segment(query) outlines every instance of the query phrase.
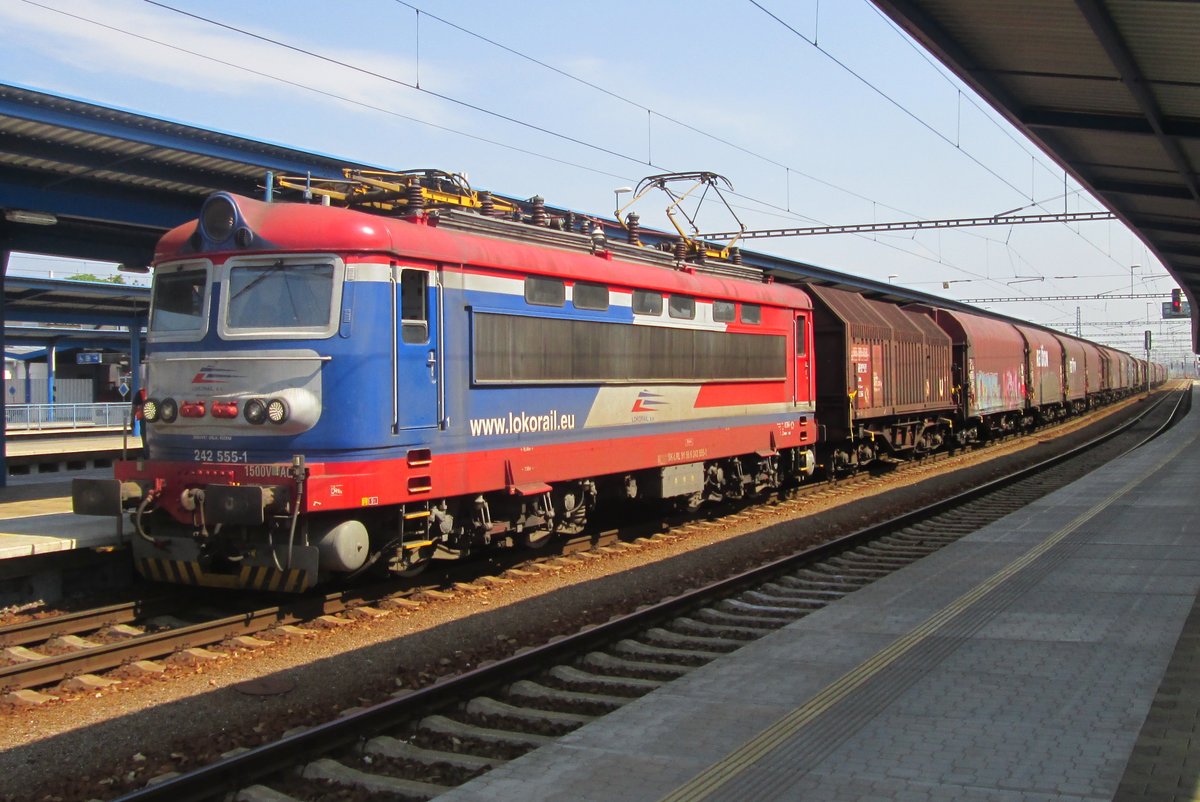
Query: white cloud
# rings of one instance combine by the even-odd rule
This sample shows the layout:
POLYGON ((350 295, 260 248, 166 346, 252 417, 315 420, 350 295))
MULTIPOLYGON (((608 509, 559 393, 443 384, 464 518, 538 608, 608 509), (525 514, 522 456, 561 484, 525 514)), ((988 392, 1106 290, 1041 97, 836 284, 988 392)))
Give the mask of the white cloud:
MULTIPOLYGON (((437 103, 402 85, 149 5, 125 0, 61 0, 44 6, 18 2, 0 3, 0 23, 9 38, 21 41, 26 49, 70 72, 83 75, 102 72, 115 82, 129 78, 188 94, 215 94, 238 100, 260 102, 265 95, 277 102, 311 105, 328 102, 344 106, 337 98, 434 121, 446 112, 437 103)), ((410 61, 383 50, 335 49, 326 41, 299 41, 295 33, 266 30, 252 32, 352 65, 370 65, 371 72, 409 82, 415 71, 410 61)))

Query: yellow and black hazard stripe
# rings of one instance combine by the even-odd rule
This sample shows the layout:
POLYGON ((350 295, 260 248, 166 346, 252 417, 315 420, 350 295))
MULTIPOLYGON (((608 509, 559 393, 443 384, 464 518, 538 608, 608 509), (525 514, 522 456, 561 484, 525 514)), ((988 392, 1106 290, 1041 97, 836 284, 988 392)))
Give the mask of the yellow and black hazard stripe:
POLYGON ((192 586, 237 589, 265 590, 279 592, 302 592, 315 584, 315 577, 312 572, 301 569, 280 570, 273 567, 261 566, 242 566, 238 575, 206 572, 197 561, 170 560, 153 557, 137 559, 136 564, 137 572, 151 581, 192 586))
POLYGON ((242 566, 238 579, 240 587, 250 589, 280 592, 301 592, 306 590, 314 584, 315 577, 312 572, 301 569, 290 569, 280 570, 273 567, 261 566, 242 566))
POLYGON ((139 573, 146 578, 158 582, 198 586, 202 585, 203 570, 196 561, 179 561, 156 558, 142 558, 137 561, 136 566, 139 573))

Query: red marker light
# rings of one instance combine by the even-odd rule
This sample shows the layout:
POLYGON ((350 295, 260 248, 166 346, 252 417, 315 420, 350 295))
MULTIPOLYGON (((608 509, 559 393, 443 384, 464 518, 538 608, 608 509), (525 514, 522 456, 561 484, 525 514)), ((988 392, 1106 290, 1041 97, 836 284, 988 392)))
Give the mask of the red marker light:
POLYGON ((185 401, 181 404, 179 413, 181 416, 191 418, 203 418, 206 412, 206 404, 202 401, 185 401))
POLYGON ((225 402, 215 401, 212 403, 211 416, 218 418, 232 419, 238 417, 238 405, 237 401, 227 401, 225 402))

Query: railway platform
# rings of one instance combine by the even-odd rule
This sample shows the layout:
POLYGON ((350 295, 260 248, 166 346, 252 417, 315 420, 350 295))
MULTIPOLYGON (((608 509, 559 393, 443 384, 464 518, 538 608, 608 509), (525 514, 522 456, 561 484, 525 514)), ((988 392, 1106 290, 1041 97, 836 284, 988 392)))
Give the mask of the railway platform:
POLYGON ((140 450, 140 439, 123 433, 120 429, 93 428, 86 431, 75 429, 58 430, 46 429, 27 432, 8 432, 5 447, 5 458, 10 478, 44 474, 52 475, 109 466, 124 453, 135 456, 140 450))
POLYGON ((1147 800, 1196 799, 1200 767, 1200 533, 1195 514, 1200 474, 1200 415, 1192 414, 1157 440, 1022 510, 595 721, 443 796, 445 802, 558 800, 1147 800))
POLYGON ((71 515, 71 479, 77 477, 97 478, 111 476, 111 463, 123 453, 136 455, 140 442, 125 435, 118 429, 82 432, 75 430, 44 430, 33 433, 10 433, 6 445, 6 457, 10 471, 6 487, 0 489, 0 561, 80 549, 106 548, 120 545, 113 520, 71 515))
POLYGON ((120 573, 126 560, 103 559, 129 541, 129 530, 119 536, 114 519, 77 516, 71 513, 71 479, 78 477, 97 478, 112 477, 111 463, 123 453, 135 457, 140 442, 125 437, 119 429, 108 431, 53 430, 8 437, 5 456, 9 471, 6 486, 0 489, 0 607, 36 601, 48 602, 60 599, 68 588, 106 582, 111 575, 120 573))
MULTIPOLYGON (((79 549, 111 548, 121 545, 113 519, 77 516, 71 513, 71 478, 38 474, 30 476, 9 478, 9 486, 0 490, 0 561, 43 555, 79 549)), ((71 476, 94 478, 111 477, 111 468, 72 472, 71 476)), ((123 539, 127 542, 129 535, 127 531, 123 539)))
POLYGON ((78 516, 71 513, 70 478, 75 477, 101 478, 111 475, 111 468, 72 471, 69 476, 40 473, 8 478, 8 486, 0 489, 0 607, 57 601, 73 590, 116 583, 129 573, 129 559, 120 549, 130 538, 129 530, 119 537, 113 519, 78 516))

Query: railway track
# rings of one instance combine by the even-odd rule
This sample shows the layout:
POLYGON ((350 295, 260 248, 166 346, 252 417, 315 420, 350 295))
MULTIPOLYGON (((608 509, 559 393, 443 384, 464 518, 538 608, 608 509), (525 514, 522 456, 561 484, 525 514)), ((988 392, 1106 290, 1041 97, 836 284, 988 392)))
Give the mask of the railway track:
MULTIPOLYGON (((226 604, 223 610, 212 610, 212 596, 178 593, 0 627, 0 693, 57 687, 62 691, 90 690, 110 685, 116 677, 160 672, 162 667, 151 662, 169 657, 185 663, 199 663, 217 657, 207 649, 252 649, 267 645, 257 636, 269 630, 271 639, 299 634, 292 627, 324 619, 333 625, 338 617, 376 615, 373 605, 410 608, 422 594, 454 586, 455 580, 480 581, 480 568, 457 565, 425 583, 384 583, 341 590, 262 606, 250 600, 226 604)), ((941 453, 926 460, 902 464, 879 476, 864 472, 836 481, 809 486, 794 491, 789 499, 774 507, 725 505, 738 516, 751 521, 761 514, 775 515, 782 511, 799 510, 813 501, 833 501, 894 480, 896 476, 942 470, 942 462, 954 458, 941 453)), ((504 569, 543 562, 577 551, 617 542, 618 535, 611 530, 564 542, 530 560, 527 552, 501 553, 488 568, 501 575, 504 569)), ((656 518, 625 526, 621 536, 630 539, 660 531, 663 523, 656 518)), ((694 518, 681 516, 676 525, 695 526, 694 518)))
POLYGON ((1182 413, 1190 393, 1180 393, 1173 408, 1160 402, 1132 423, 1061 456, 916 511, 503 660, 288 736, 271 744, 227 756, 211 766, 161 781, 121 798, 123 802, 213 800, 229 793, 242 802, 342 799, 344 794, 383 794, 402 799, 428 799, 570 731, 750 641, 801 618, 1078 478, 1096 465, 1079 464, 1102 443, 1137 446, 1164 431, 1182 413))
POLYGON ((267 644, 253 637, 268 629, 282 635, 295 634, 288 627, 359 610, 368 610, 371 603, 409 604, 404 599, 428 590, 433 586, 408 586, 403 590, 374 586, 294 599, 277 605, 212 608, 211 598, 201 603, 192 593, 126 603, 0 627, 0 688, 9 692, 71 682, 83 689, 112 683, 94 673, 132 666, 154 672, 161 669, 145 666, 145 662, 179 655, 184 661, 201 661, 214 657, 202 650, 215 645, 253 649, 267 644))

